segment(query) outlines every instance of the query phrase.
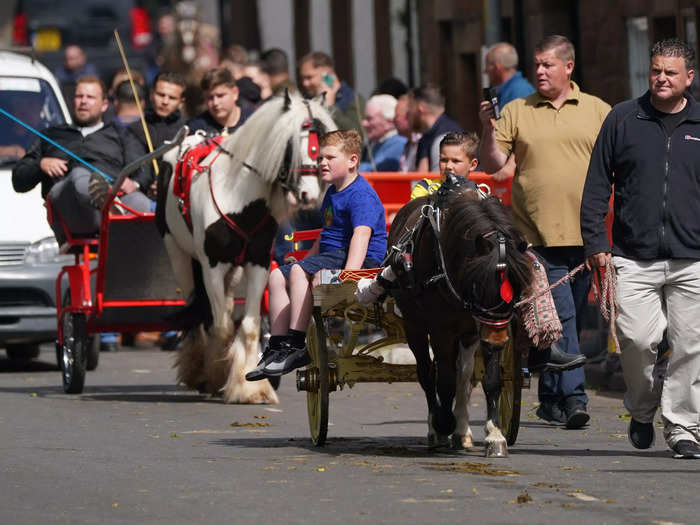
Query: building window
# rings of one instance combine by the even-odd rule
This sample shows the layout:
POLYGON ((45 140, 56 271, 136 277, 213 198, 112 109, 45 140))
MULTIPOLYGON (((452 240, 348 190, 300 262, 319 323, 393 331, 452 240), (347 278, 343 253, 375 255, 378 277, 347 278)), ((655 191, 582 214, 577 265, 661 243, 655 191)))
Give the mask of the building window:
POLYGON ((649 38, 648 21, 646 17, 634 17, 627 19, 628 65, 630 96, 635 97, 641 96, 648 88, 649 51, 650 47, 649 38))

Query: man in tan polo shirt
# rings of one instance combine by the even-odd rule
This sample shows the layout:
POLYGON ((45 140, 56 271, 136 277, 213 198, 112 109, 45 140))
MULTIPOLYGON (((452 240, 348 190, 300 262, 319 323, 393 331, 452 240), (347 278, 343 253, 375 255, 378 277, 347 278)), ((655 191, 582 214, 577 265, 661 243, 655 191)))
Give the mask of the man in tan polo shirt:
MULTIPOLYGON (((575 57, 574 46, 565 36, 553 35, 542 40, 535 48, 536 93, 507 104, 499 121, 494 120, 490 102, 481 102, 480 117, 483 127, 480 151, 482 167, 489 173, 497 171, 505 164, 510 154, 514 154, 517 167, 512 186, 512 203, 515 222, 544 263, 550 283, 556 281, 584 261, 579 215, 583 188, 591 152, 602 123, 611 107, 598 98, 582 92, 571 79, 575 57)), ((564 424, 569 428, 581 428, 589 419, 583 367, 560 373, 544 373, 540 374, 538 417, 555 424, 564 424)), ((585 305, 590 284, 590 276, 578 274, 574 280, 554 288, 552 292, 563 330, 563 337, 555 343, 566 353, 579 354, 577 315, 585 305)))

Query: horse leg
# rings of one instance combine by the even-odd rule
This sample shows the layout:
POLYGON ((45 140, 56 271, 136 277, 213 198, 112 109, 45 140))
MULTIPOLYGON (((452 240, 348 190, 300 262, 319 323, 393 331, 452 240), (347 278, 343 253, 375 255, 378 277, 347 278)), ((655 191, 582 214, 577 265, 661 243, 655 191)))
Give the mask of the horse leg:
POLYGON ((209 331, 211 338, 204 357, 204 369, 206 380, 206 392, 215 395, 219 395, 227 380, 228 370, 226 362, 226 350, 231 343, 234 330, 232 311, 231 289, 236 277, 240 278, 242 272, 240 268, 235 268, 228 264, 220 263, 213 267, 202 265, 202 275, 207 295, 211 304, 213 323, 209 331))
POLYGON ((459 343, 460 347, 457 362, 457 370, 455 403, 454 414, 457 420, 456 429, 452 437, 452 444, 453 448, 460 448, 468 450, 472 449, 474 445, 472 433, 469 423, 469 414, 468 410, 469 402, 473 387, 472 380, 474 365, 475 353, 479 344, 478 337, 473 340, 465 342, 461 340, 459 343))
POLYGON ((427 334, 424 330, 408 328, 411 326, 416 327, 421 325, 404 320, 407 342, 415 358, 418 380, 425 394, 428 407, 428 447, 433 448, 441 445, 438 440, 438 435, 433 424, 433 416, 438 405, 435 386, 435 372, 429 352, 429 343, 427 334))
POLYGON ((223 389, 224 400, 229 403, 278 403, 278 397, 268 380, 250 382, 245 380, 245 374, 256 366, 260 333, 260 306, 268 275, 268 268, 248 263, 245 268, 246 274, 246 293, 245 312, 239 329, 228 351, 228 357, 230 364, 228 379, 223 389))
POLYGON ((499 404, 500 392, 503 384, 499 359, 502 346, 493 344, 482 340, 481 347, 485 368, 484 378, 482 380, 482 386, 486 397, 487 413, 487 419, 485 427, 486 434, 485 443, 485 453, 486 457, 507 457, 508 453, 506 440, 497 424, 498 420, 499 404))
MULTIPOLYGON (((201 326, 195 326, 187 335, 180 344, 175 357, 174 367, 176 371, 177 382, 182 383, 193 389, 200 389, 205 382, 204 367, 204 353, 207 347, 207 336, 201 326)), ((168 253, 174 275, 183 292, 183 296, 189 298, 194 290, 194 279, 192 267, 192 256, 183 250, 172 235, 166 234, 163 239, 164 244, 168 253)))
POLYGON ((431 344, 435 358, 436 368, 436 385, 438 400, 438 405, 435 412, 434 423, 440 441, 449 443, 449 436, 455 432, 457 423, 453 411, 453 407, 456 391, 456 359, 457 341, 452 333, 447 330, 442 333, 430 332, 431 344))

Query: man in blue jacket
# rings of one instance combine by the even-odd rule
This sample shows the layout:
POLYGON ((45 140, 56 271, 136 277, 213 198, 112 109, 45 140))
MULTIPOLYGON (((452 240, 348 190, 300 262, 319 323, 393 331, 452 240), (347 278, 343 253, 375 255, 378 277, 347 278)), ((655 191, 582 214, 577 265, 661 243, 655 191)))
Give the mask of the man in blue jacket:
POLYGON ((490 47, 485 58, 485 69, 491 86, 497 87, 499 109, 501 109, 509 102, 515 99, 527 96, 534 93, 535 89, 525 77, 517 70, 518 64, 518 56, 517 51, 511 44, 504 42, 499 42, 490 47))
MULTIPOLYGON (((517 51, 514 46, 506 42, 499 42, 490 47, 485 57, 485 68, 489 81, 490 86, 497 87, 498 103, 500 111, 507 104, 513 100, 527 96, 535 92, 534 86, 517 70, 519 60, 517 51)), ((497 181, 503 181, 515 173, 516 166, 514 157, 512 154, 506 163, 500 170, 490 175, 497 181)))
POLYGON ((649 448, 654 440, 654 415, 660 403, 665 441, 678 458, 700 458, 700 268, 700 184, 700 106, 686 91, 694 80, 694 48, 676 38, 655 43, 650 54, 649 91, 639 98, 621 103, 614 107, 604 122, 594 148, 585 184, 581 208, 581 229, 588 266, 594 268, 605 266, 611 256, 617 275, 618 317, 616 323, 622 354, 621 359, 626 386, 625 405, 632 417, 628 432, 632 445, 639 449, 649 448), (666 328, 671 352, 663 386, 653 378, 657 352, 666 328), (609 244, 604 221, 613 184, 615 195, 612 251, 609 244))

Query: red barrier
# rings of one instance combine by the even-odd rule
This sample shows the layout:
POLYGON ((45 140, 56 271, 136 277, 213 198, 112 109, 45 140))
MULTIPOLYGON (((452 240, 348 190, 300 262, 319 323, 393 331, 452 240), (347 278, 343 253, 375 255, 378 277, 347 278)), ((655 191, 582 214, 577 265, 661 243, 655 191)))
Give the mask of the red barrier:
MULTIPOLYGON (((362 173, 363 177, 373 186, 384 206, 387 214, 387 219, 394 214, 405 204, 410 200, 410 196, 413 185, 412 183, 426 178, 433 179, 440 179, 440 173, 416 173, 378 172, 376 173, 362 173)), ((512 176, 503 181, 496 181, 489 175, 483 172, 471 172, 469 178, 479 184, 483 184, 489 187, 491 194, 498 196, 507 207, 511 204, 511 192, 512 176)))

